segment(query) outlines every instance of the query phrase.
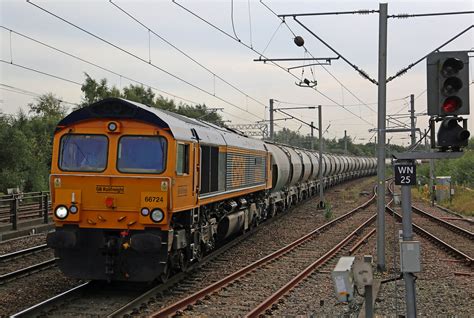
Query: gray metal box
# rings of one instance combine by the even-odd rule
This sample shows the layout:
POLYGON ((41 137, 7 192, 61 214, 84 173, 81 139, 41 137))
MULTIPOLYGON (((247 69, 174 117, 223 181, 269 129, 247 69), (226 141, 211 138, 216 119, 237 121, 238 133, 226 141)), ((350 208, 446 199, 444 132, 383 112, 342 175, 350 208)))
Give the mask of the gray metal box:
POLYGON ((345 302, 353 300, 354 290, 354 286, 352 268, 355 258, 356 257, 344 257, 346 256, 340 258, 334 269, 331 273, 334 285, 336 296, 339 302, 345 302))
POLYGON ((420 241, 400 241, 400 248, 401 268, 401 272, 410 272, 415 273, 421 271, 420 250, 420 241))

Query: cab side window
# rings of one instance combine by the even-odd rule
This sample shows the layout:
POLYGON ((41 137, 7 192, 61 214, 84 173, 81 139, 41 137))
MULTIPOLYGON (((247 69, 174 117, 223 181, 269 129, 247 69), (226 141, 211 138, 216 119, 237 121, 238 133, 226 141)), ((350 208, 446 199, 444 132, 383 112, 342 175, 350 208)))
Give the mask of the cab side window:
POLYGON ((189 144, 186 144, 178 143, 177 148, 177 164, 176 171, 178 175, 189 174, 189 144))

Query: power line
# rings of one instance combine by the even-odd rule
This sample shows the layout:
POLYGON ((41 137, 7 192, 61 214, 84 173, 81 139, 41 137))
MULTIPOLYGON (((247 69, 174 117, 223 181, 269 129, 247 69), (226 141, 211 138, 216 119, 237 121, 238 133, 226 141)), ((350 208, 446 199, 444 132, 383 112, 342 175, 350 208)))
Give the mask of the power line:
POLYGON ((320 37, 317 35, 303 23, 300 21, 295 17, 294 16, 294 21, 295 21, 308 32, 316 38, 327 47, 337 55, 345 62, 349 65, 360 74, 360 75, 376 85, 378 85, 378 82, 374 79, 370 77, 367 73, 351 62, 333 48, 320 37))
POLYGON ((416 61, 410 64, 401 70, 399 71, 394 75, 389 77, 386 81, 387 83, 400 76, 406 73, 412 68, 418 64, 430 55, 431 53, 436 52, 450 43, 461 36, 462 35, 467 32, 472 28, 474 28, 474 24, 463 30, 459 33, 430 52, 416 61))
MULTIPOLYGON (((203 22, 230 38, 251 50, 252 51, 267 59, 269 59, 265 55, 242 41, 234 37, 227 32, 208 21, 182 5, 175 0, 172 0, 172 2, 187 12, 203 22)), ((354 113, 322 92, 316 88, 312 88, 319 94, 335 104, 340 106, 347 111, 356 117, 365 122, 373 127, 374 125, 361 116, 354 113)), ((272 61, 269 62, 292 76, 296 79, 299 80, 297 76, 282 66, 272 61)))
POLYGON ((54 78, 67 82, 81 86, 82 86, 82 84, 73 80, 68 79, 60 76, 49 73, 35 69, 22 65, 13 62, 9 62, 2 59, 0 59, 0 62, 18 67, 24 69, 34 72, 54 78))
MULTIPOLYGON (((322 64, 318 61, 316 61, 316 64, 318 64, 332 77, 347 91, 355 98, 361 103, 367 107, 370 111, 375 112, 372 108, 368 106, 370 104, 368 104, 363 101, 357 96, 331 72, 322 64)), ((282 21, 295 38, 296 36, 295 32, 291 29, 291 28, 285 21, 284 19, 277 14, 267 5, 262 1, 264 0, 260 0, 260 3, 266 8, 273 14, 282 21)), ((304 46, 305 51, 309 53, 313 59, 315 56, 304 46)))
POLYGON ((19 32, 15 31, 4 26, 0 26, 2 28, 10 32, 20 36, 41 45, 75 59, 110 73, 135 83, 139 84, 143 86, 149 87, 160 93, 162 93, 181 100, 194 104, 200 104, 200 103, 181 97, 180 96, 157 88, 153 86, 119 73, 95 63, 82 58, 78 56, 63 50, 39 40, 31 37, 19 32))
MULTIPOLYGON (((231 20, 233 32, 236 38, 238 39, 238 37, 235 30, 234 19, 234 7, 233 0, 231 0, 231 20)), ((240 42, 240 39, 239 40, 240 42)))
MULTIPOLYGON (((276 101, 282 104, 294 105, 299 106, 314 106, 317 104, 309 104, 294 102, 275 100, 276 101)), ((346 107, 353 107, 367 105, 376 105, 379 103, 375 102, 370 102, 372 103, 356 104, 342 104, 346 107)), ((389 100, 388 99, 387 103, 395 102, 404 100, 410 96, 389 100)), ((321 106, 328 107, 340 107, 339 105, 329 104, 321 104, 321 106)))
POLYGON ((159 34, 137 18, 129 12, 111 0, 109 0, 110 3, 123 13, 139 24, 149 32, 179 52, 193 62, 220 80, 246 97, 249 98, 263 106, 266 107, 267 105, 259 101, 246 93, 225 79, 221 76, 217 74, 208 67, 204 65, 175 45, 163 36, 159 34))
POLYGON ((250 46, 253 46, 252 41, 253 43, 252 38, 252 26, 251 11, 250 0, 248 0, 248 10, 249 26, 250 43, 250 46))
POLYGON ((184 83, 198 90, 223 102, 227 104, 243 111, 257 118, 261 119, 261 117, 251 112, 247 111, 241 107, 213 93, 174 74, 157 65, 152 63, 133 53, 85 29, 50 11, 34 3, 30 0, 27 0, 27 2, 39 9, 60 20, 67 24, 76 28, 103 42, 132 57, 146 64, 151 66, 175 79, 184 83))
MULTIPOLYGON (((10 85, 0 83, 0 86, 4 86, 5 87, 0 87, 0 89, 16 93, 21 94, 28 96, 35 97, 39 97, 45 94, 41 94, 27 90, 10 85)), ((57 100, 63 103, 79 106, 79 104, 71 102, 69 102, 59 98, 57 98, 57 100)))
MULTIPOLYGON (((161 92, 165 92, 157 89, 152 86, 144 84, 141 82, 130 78, 115 72, 111 70, 94 63, 86 60, 67 52, 25 35, 10 29, 0 26, 0 27, 40 44, 64 54, 86 63, 106 71, 137 83, 151 88, 161 92)), ((0 60, 1 62, 25 69, 31 71, 57 79, 83 86, 81 84, 72 80, 68 79, 49 73, 44 72, 39 70, 30 68, 19 64, 6 61, 0 60)), ((16 87, 0 83, 1 86, 6 86, 7 88, 0 87, 3 90, 25 95, 33 97, 37 97, 41 96, 41 94, 26 90, 16 87)), ((248 121, 248 119, 240 117, 230 113, 223 111, 227 115, 244 121, 248 121)), ((200 104, 197 102, 191 101, 170 93, 165 93, 173 97, 177 97, 180 99, 191 102, 195 104, 200 104)), ((58 99, 62 102, 73 105, 79 106, 79 104, 65 101, 66 100, 58 99)))
POLYGON ((386 17, 391 18, 399 18, 404 19, 402 18, 422 17, 436 16, 451 15, 456 15, 469 14, 473 14, 474 12, 474 11, 461 11, 459 12, 448 12, 432 13, 414 14, 410 14, 406 13, 394 15, 389 15, 386 17))

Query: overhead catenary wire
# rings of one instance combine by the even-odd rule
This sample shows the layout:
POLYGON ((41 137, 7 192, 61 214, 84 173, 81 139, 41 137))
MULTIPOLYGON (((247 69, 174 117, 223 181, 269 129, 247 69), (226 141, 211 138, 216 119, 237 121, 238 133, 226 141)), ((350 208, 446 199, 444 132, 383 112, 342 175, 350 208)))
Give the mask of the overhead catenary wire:
MULTIPOLYGON (((294 102, 276 100, 274 100, 279 102, 279 103, 291 105, 302 106, 315 106, 315 104, 311 104, 294 102)), ((375 102, 370 102, 372 103, 356 104, 347 104, 343 105, 346 107, 353 107, 367 105, 376 105, 379 103, 375 102)), ((399 101, 404 100, 410 96, 389 100, 387 100, 387 103, 395 102, 399 101)), ((339 105, 329 104, 321 104, 321 106, 326 107, 340 107, 339 105)))
POLYGON ((427 54, 420 58, 416 61, 410 64, 406 67, 399 71, 394 75, 389 77, 386 81, 387 83, 409 71, 409 70, 418 64, 430 55, 431 53, 436 52, 464 34, 474 27, 474 24, 472 24, 442 44, 433 50, 432 50, 427 54))
POLYGON ((400 19, 407 18, 426 17, 435 16, 454 15, 474 14, 474 11, 460 11, 456 12, 439 12, 431 13, 411 14, 405 13, 392 15, 388 15, 387 18, 402 18, 400 19))
MULTIPOLYGON (((372 108, 368 106, 368 104, 363 101, 357 96, 341 81, 331 72, 323 65, 319 62, 315 63, 318 64, 334 79, 345 89, 355 98, 365 106, 371 111, 375 113, 376 113, 372 108)), ((295 33, 291 28, 285 21, 284 19, 280 17, 267 5, 262 1, 264 0, 260 0, 260 3, 266 8, 274 15, 282 21, 291 33, 292 33, 293 37, 297 37, 295 33)), ((304 45, 305 53, 308 53, 312 58, 316 58, 315 57, 304 45)), ((362 118, 361 114, 357 115, 353 112, 349 111, 350 112, 354 115, 360 118, 362 118)), ((336 104, 344 108, 346 106, 345 105, 337 103, 336 104)), ((315 87, 315 90, 321 93, 322 92, 315 87)))
POLYGON ((238 41, 241 41, 238 37, 236 33, 234 22, 234 5, 233 0, 231 0, 231 20, 233 32, 236 38, 240 40, 238 41))
POLYGON ((243 108, 217 95, 215 95, 211 92, 187 80, 182 78, 159 66, 153 63, 148 62, 147 60, 119 46, 88 30, 50 11, 31 1, 32 0, 27 0, 27 4, 28 3, 34 6, 44 12, 52 16, 77 29, 97 39, 134 58, 166 74, 171 77, 188 85, 196 89, 201 92, 213 97, 229 105, 247 113, 259 119, 263 118, 262 117, 251 112, 247 111, 243 108))
MULTIPOLYGON (((244 46, 263 57, 269 59, 265 55, 255 49, 242 41, 240 41, 236 38, 230 34, 197 14, 176 1, 177 0, 172 0, 172 2, 187 12, 203 22, 230 38, 244 46)), ((375 127, 374 124, 368 121, 364 118, 347 109, 342 105, 334 100, 324 93, 320 91, 315 88, 312 89, 319 94, 335 104, 340 106, 347 111, 356 117, 370 125, 371 127, 375 127)), ((274 61, 270 61, 270 63, 276 66, 292 76, 298 80, 298 77, 285 68, 274 61)))
POLYGON ((112 74, 128 80, 135 83, 143 86, 148 87, 158 92, 181 100, 193 104, 200 104, 200 103, 180 96, 170 92, 159 89, 154 86, 132 78, 128 76, 124 75, 98 64, 82 58, 78 56, 56 47, 47 43, 31 37, 17 31, 8 28, 4 26, 0 26, 2 28, 10 32, 20 36, 41 45, 60 53, 80 61, 112 74))
MULTIPOLYGON (((368 106, 370 104, 368 104, 363 101, 351 90, 340 80, 321 63, 318 60, 315 64, 319 65, 335 80, 351 95, 363 105, 365 105, 370 111, 375 112, 372 108, 368 106)), ((260 0, 260 3, 266 8, 274 15, 282 21, 291 33, 292 33, 293 37, 296 37, 296 34, 288 24, 287 24, 283 18, 282 18, 271 9, 268 5, 263 2, 263 0, 260 0)), ((316 57, 304 46, 305 51, 309 53, 312 58, 316 57)))
POLYGON ((189 53, 187 53, 178 47, 166 38, 155 31, 150 27, 122 7, 111 0, 109 0, 110 3, 123 13, 140 25, 144 28, 149 32, 183 55, 190 60, 212 75, 213 77, 217 78, 227 85, 246 97, 249 98, 257 103, 265 107, 268 106, 255 98, 251 96, 221 76, 217 74, 208 67, 204 65, 196 59, 192 57, 189 53))
POLYGON ((34 72, 50 77, 54 78, 67 82, 77 85, 82 86, 82 83, 56 75, 26 66, 12 62, 6 61, 2 59, 0 59, 0 62, 11 65, 17 67, 34 72))
MULTIPOLYGON (((4 86, 0 88, 0 89, 24 95, 34 97, 39 97, 45 94, 41 94, 24 89, 10 85, 0 83, 0 86, 4 86)), ((80 105, 77 103, 71 102, 64 100, 61 98, 57 98, 58 101, 63 103, 78 106, 80 105)))
POLYGON ((338 56, 355 70, 363 77, 370 81, 371 82, 376 85, 378 85, 378 82, 374 79, 370 77, 367 73, 351 62, 333 48, 319 36, 312 31, 306 25, 300 21, 295 17, 294 16, 294 21, 295 21, 308 32, 316 38, 338 56))
POLYGON ((250 44, 251 48, 253 46, 252 31, 252 26, 251 9, 250 0, 248 0, 248 10, 249 26, 249 32, 250 44))

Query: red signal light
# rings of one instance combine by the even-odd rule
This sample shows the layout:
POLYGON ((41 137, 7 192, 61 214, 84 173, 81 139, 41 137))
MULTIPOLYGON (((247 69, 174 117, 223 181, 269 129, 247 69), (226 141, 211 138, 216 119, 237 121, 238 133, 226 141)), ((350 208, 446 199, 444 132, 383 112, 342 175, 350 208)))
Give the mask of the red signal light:
POLYGON ((105 200, 105 204, 107 208, 113 208, 114 206, 114 198, 110 197, 107 197, 105 200))
POLYGON ((444 113, 452 113, 461 108, 461 100, 457 97, 453 96, 455 97, 450 97, 445 100, 442 106, 442 109, 444 113))

